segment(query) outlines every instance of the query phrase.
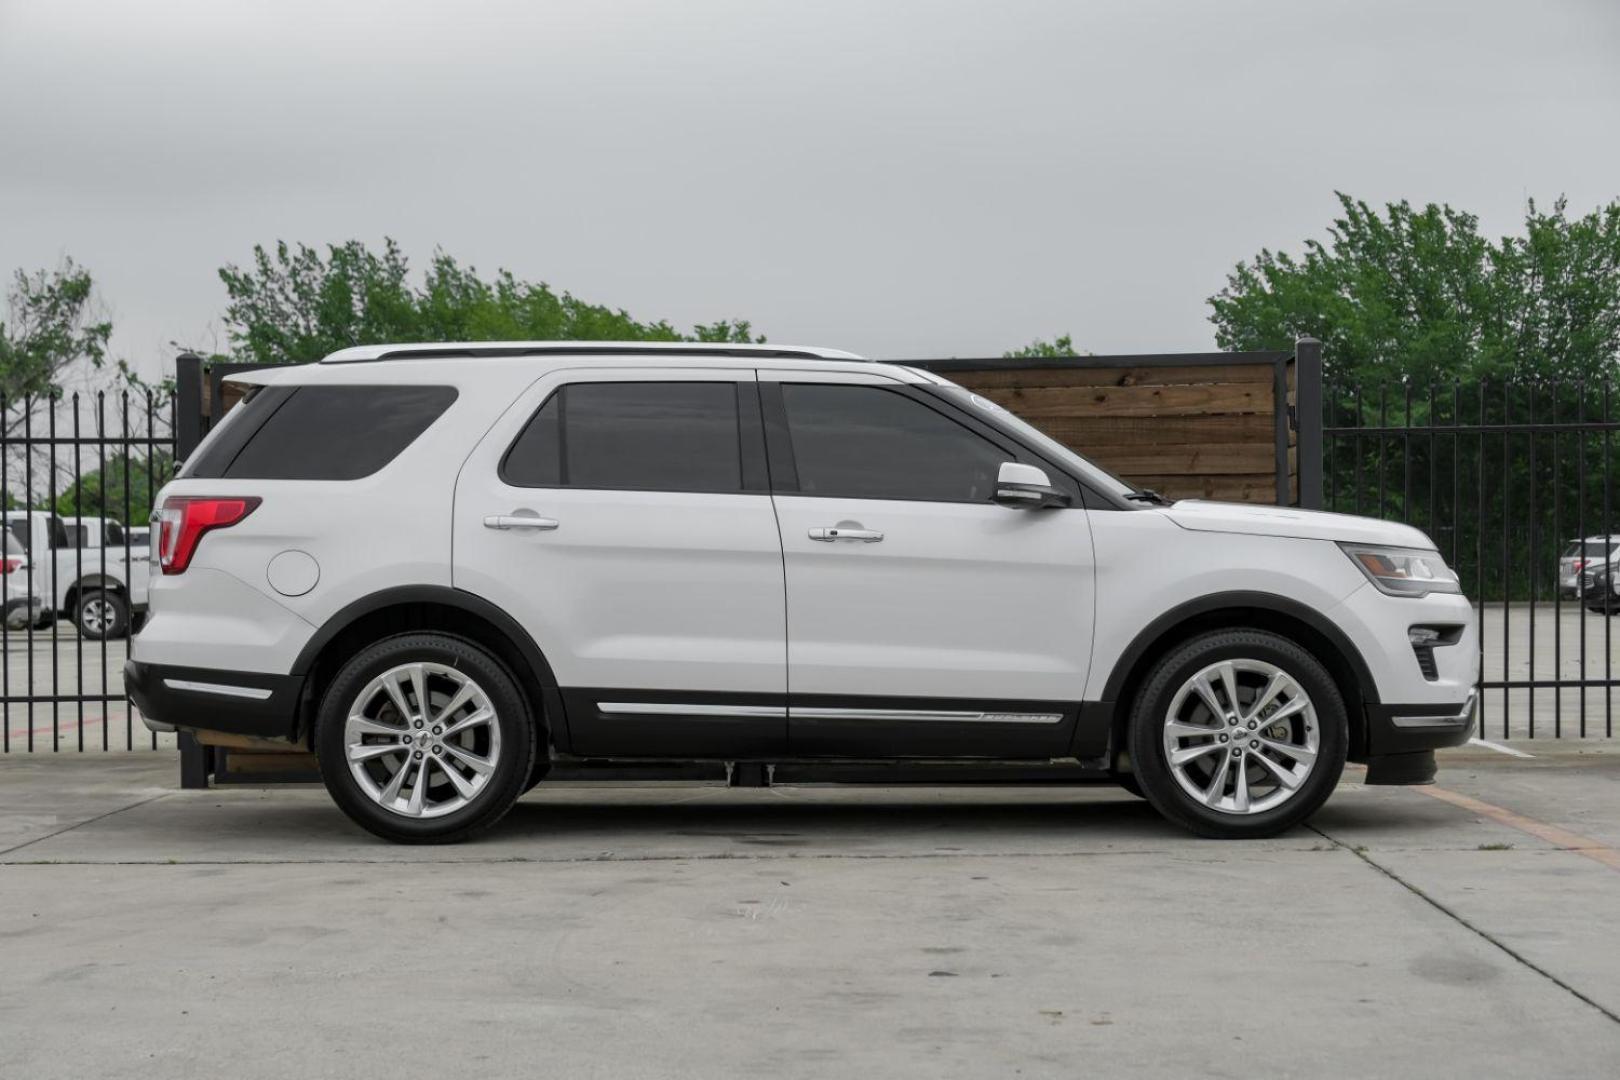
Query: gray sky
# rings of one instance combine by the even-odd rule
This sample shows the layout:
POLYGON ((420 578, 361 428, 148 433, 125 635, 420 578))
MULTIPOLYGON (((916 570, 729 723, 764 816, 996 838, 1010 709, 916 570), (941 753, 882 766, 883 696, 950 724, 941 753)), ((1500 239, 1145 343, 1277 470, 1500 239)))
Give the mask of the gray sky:
POLYGON ((703 0, 274 0, 0 0, 0 270, 53 265, 66 254, 92 269, 117 327, 115 350, 148 372, 166 360, 169 339, 222 347, 220 264, 248 260, 254 242, 397 238, 420 266, 436 244, 489 272, 497 267, 676 325, 744 316, 778 342, 832 345, 886 357, 990 354, 1066 330, 1093 352, 1176 351, 1211 347, 1206 302, 1232 264, 1266 246, 1296 249, 1330 222, 1335 187, 1369 200, 1445 201, 1477 213, 1492 234, 1516 229, 1526 196, 1585 210, 1620 194, 1620 3, 986 2, 703 0))

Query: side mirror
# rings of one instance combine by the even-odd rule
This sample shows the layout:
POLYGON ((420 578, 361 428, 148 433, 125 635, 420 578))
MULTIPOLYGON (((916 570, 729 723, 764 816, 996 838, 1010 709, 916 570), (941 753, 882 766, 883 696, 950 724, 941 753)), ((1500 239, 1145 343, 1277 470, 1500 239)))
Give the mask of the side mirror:
POLYGON ((1012 462, 1001 464, 992 501, 999 505, 1012 508, 1033 509, 1068 506, 1071 501, 1067 493, 1051 485, 1048 475, 1038 467, 1012 462))

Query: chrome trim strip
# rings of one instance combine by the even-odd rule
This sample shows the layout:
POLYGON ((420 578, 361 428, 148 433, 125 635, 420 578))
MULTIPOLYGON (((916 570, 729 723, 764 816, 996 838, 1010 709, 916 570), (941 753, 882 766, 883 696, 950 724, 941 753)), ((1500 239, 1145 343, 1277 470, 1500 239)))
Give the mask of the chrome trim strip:
POLYGON ((266 700, 272 696, 273 691, 269 689, 164 678, 163 683, 170 688, 177 690, 211 694, 257 700, 266 700))
POLYGON ((1389 719, 1394 726, 1404 728, 1443 727, 1456 727, 1472 721, 1477 697, 1477 691, 1471 693, 1459 713, 1447 715, 1417 715, 1393 716, 1389 719))
POLYGON ((604 714, 629 716, 650 715, 681 716, 706 716, 730 718, 762 718, 783 719, 787 718, 787 710, 784 706, 627 702, 597 702, 597 709, 604 714))
POLYGON ((793 707, 790 715, 796 719, 838 719, 879 721, 1056 724, 1063 720, 1063 713, 1034 713, 932 710, 818 708, 793 707))

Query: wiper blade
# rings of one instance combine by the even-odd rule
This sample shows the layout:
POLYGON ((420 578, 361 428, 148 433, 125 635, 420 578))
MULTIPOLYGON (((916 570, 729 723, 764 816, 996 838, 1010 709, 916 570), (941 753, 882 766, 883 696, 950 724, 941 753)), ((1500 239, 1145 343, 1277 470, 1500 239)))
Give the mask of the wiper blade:
POLYGON ((1126 500, 1142 502, 1168 506, 1173 504, 1173 502, 1154 490, 1143 488, 1123 495, 1126 500))

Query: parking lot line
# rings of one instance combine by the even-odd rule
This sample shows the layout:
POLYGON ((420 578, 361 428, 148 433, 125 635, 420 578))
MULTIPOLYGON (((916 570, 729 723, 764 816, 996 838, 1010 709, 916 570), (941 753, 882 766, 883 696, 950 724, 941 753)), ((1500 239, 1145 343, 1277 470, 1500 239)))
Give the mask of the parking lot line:
POLYGON ((1595 840, 1453 791, 1435 786, 1418 786, 1418 791, 1543 840, 1560 849, 1584 856, 1616 870, 1620 870, 1620 851, 1595 840))
POLYGON ((1469 744, 1482 747, 1507 755, 1527 759, 1532 759, 1534 755, 1518 749, 1477 737, 1469 739, 1469 744))

